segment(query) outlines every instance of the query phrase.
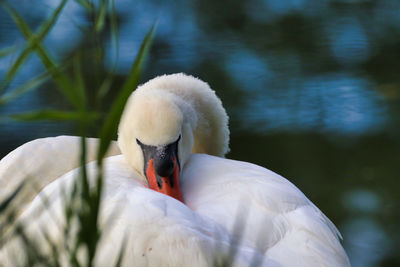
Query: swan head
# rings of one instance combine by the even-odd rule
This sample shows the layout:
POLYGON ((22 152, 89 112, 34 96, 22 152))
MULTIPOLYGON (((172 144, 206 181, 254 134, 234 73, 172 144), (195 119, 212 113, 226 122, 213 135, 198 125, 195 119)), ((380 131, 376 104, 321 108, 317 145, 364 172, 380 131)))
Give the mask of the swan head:
POLYGON ((173 197, 183 202, 183 198, 180 188, 180 174, 191 153, 206 153, 223 157, 228 150, 229 133, 228 126, 228 118, 220 100, 207 84, 196 78, 183 74, 172 74, 155 78, 137 88, 129 98, 121 119, 118 136, 118 143, 125 158, 132 167, 142 175, 143 179, 147 181, 150 188, 173 197))

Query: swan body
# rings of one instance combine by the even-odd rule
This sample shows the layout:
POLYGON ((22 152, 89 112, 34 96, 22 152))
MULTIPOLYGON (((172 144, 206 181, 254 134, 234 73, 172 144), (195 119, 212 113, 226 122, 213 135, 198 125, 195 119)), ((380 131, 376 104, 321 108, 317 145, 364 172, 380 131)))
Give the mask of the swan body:
MULTIPOLYGON (((236 253, 231 259, 233 266, 326 266, 350 266, 348 258, 339 241, 340 234, 332 222, 289 181, 275 173, 257 165, 222 158, 228 150, 229 132, 227 127, 228 119, 220 101, 206 83, 183 73, 158 77, 139 87, 129 99, 120 124, 118 143, 113 143, 104 162, 104 184, 100 214, 100 226, 108 230, 100 241, 95 260, 95 266, 113 266, 117 261, 122 244, 125 244, 122 266, 212 266, 215 260, 231 256, 231 248, 236 247, 236 253)), ((29 173, 39 186, 29 192, 32 197, 20 200, 21 214, 18 220, 26 226, 28 235, 43 244, 42 251, 51 253, 41 229, 46 229, 47 234, 55 244, 61 244, 64 221, 63 206, 65 192, 71 192, 79 170, 75 159, 80 152, 77 137, 63 136, 54 138, 37 139, 18 148, 0 161, 0 183, 6 184, 12 176, 15 182, 0 192, 0 200, 4 199, 29 173), (43 199, 47 199, 48 206, 43 210, 43 199), (57 161, 47 166, 46 161, 57 161), (39 164, 34 164, 35 158, 39 158, 39 164)), ((9 241, 0 252, 0 262, 4 262, 6 266, 12 266, 13 260, 23 260, 18 250, 21 246, 20 240, 10 237, 9 241)), ((97 169, 94 154, 97 144, 95 139, 90 139, 88 143, 89 153, 87 166, 89 181, 93 185, 97 169)))

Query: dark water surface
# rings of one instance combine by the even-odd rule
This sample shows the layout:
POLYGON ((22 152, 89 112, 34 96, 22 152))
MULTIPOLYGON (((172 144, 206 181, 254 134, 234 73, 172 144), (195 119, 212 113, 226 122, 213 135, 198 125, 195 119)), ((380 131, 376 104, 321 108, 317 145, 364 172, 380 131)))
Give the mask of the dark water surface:
MULTIPOLYGON (((400 231, 398 226, 400 222, 400 185, 398 168, 400 161, 400 0, 344 0, 340 1, 318 0, 300 0, 280 1, 276 0, 222 1, 207 0, 189 1, 139 1, 117 0, 116 7, 120 29, 117 49, 110 38, 104 38, 105 52, 102 65, 92 65, 89 57, 84 67, 87 82, 97 83, 96 78, 115 67, 120 81, 127 74, 143 37, 154 21, 158 19, 157 33, 143 77, 143 81, 164 73, 184 72, 195 75, 208 82, 221 98, 231 118, 231 151, 228 157, 256 163, 281 174, 293 182, 338 226, 344 237, 344 245, 354 266, 400 266, 400 231)), ((53 57, 61 61, 78 52, 85 56, 91 48, 89 38, 78 28, 90 24, 85 12, 75 1, 70 0, 57 23, 45 40, 45 46, 53 57)), ((47 122, 33 123, 19 123, 2 120, 0 124, 0 158, 22 143, 40 137, 77 133, 72 124, 47 122)), ((69 107, 51 83, 1 107, 0 115, 44 108, 64 108, 69 107)), ((0 49, 15 45, 18 51, 0 59, 0 80, 26 43, 9 16, 0 6, 0 49)), ((34 30, 59 3, 54 0, 31 1, 25 0, 9 0, 34 30)), ((31 56, 11 84, 11 90, 45 70, 36 56, 31 56)))

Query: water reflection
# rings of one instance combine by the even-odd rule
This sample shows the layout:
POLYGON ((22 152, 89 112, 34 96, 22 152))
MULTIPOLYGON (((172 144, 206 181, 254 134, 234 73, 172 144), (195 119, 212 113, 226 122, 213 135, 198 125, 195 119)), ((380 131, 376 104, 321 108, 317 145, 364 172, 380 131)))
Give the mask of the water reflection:
POLYGON ((383 100, 373 89, 373 85, 364 79, 339 73, 298 78, 297 83, 293 83, 290 87, 283 90, 275 90, 267 81, 251 76, 242 78, 244 84, 243 88, 247 88, 247 106, 244 113, 247 119, 242 124, 246 127, 253 127, 257 126, 257 130, 262 132, 277 129, 325 132, 334 132, 344 134, 361 134, 381 131, 385 125, 387 109, 383 100))
POLYGON ((393 244, 384 228, 374 217, 380 215, 383 205, 382 201, 376 193, 367 189, 355 189, 345 194, 342 199, 344 206, 356 216, 344 223, 343 234, 347 236, 345 243, 349 249, 348 248, 349 257, 358 260, 353 260, 353 266, 376 266, 384 260, 390 253, 396 249, 393 244))
MULTIPOLYGON (((127 73, 129 70, 138 50, 140 44, 147 31, 156 20, 158 29, 156 38, 162 50, 158 64, 165 66, 165 68, 183 68, 197 64, 199 59, 197 48, 197 43, 200 32, 195 22, 195 18, 191 12, 190 3, 183 1, 178 2, 174 4, 168 4, 161 1, 135 1, 134 5, 129 1, 118 1, 116 8, 123 22, 120 26, 119 39, 117 53, 122 56, 118 57, 117 70, 120 73, 127 73)), ((112 63, 115 58, 115 51, 110 39, 108 40, 106 54, 106 63, 108 67, 113 67, 112 63)))
POLYGON ((362 189, 356 190, 356 189, 344 195, 343 200, 344 204, 350 211, 365 214, 371 214, 378 213, 382 203, 378 195, 372 191, 368 190, 360 190, 362 189))
POLYGON ((390 243, 388 237, 377 223, 372 219, 367 217, 365 218, 359 218, 351 220, 343 226, 343 233, 349 241, 344 241, 348 248, 347 252, 350 258, 353 259, 352 266, 357 267, 362 267, 377 266, 387 255, 390 251, 390 243))
POLYGON ((334 57, 340 64, 345 65, 350 65, 357 64, 364 61, 369 58, 370 52, 370 46, 365 32, 360 22, 352 18, 345 18, 338 21, 333 21, 331 25, 325 25, 330 40, 332 53, 334 57))
MULTIPOLYGON (((343 233, 345 245, 354 266, 396 265, 400 260, 393 248, 400 240, 397 224, 400 219, 398 211, 400 201, 398 192, 398 163, 400 159, 398 132, 400 125, 399 76, 400 2, 395 0, 365 1, 276 0, 224 1, 204 0, 200 1, 118 0, 116 4, 120 32, 118 43, 104 36, 104 64, 95 67, 89 59, 84 69, 88 74, 87 83, 95 87, 97 81, 114 68, 119 76, 128 72, 141 40, 150 26, 158 19, 157 34, 144 75, 144 80, 163 73, 188 72, 208 81, 221 97, 231 117, 232 151, 229 157, 253 162, 265 166, 286 176, 302 189, 339 227, 343 233)), ((64 11, 45 41, 46 48, 55 59, 64 59, 80 51, 89 57, 96 52, 90 45, 90 35, 86 34, 85 27, 90 24, 90 16, 74 1, 68 1, 64 11)), ((0 123, 0 158, 21 143, 38 137, 62 134, 75 134, 72 125, 46 122, 36 124, 0 123)), ((46 107, 69 108, 51 84, 47 84, 42 88, 0 108, 1 115, 46 107)), ((0 79, 26 44, 9 16, 0 7, 0 49, 14 44, 19 51, 0 59, 0 79)), ((60 1, 54 0, 40 1, 33 6, 29 0, 9 1, 28 22, 33 29, 37 28, 60 1)), ((44 70, 37 56, 30 56, 10 85, 11 89, 29 80, 44 70)))

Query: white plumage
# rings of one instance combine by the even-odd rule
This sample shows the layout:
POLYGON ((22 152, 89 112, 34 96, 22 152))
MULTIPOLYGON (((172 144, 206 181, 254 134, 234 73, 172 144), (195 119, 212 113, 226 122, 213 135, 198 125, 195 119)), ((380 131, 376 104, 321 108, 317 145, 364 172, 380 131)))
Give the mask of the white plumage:
MULTIPOLYGON (((124 155, 119 155, 118 145, 114 142, 105 161, 105 182, 99 223, 108 230, 101 240, 94 266, 110 266, 116 262, 122 243, 126 241, 123 266, 212 266, 214 258, 228 256, 230 247, 237 246, 237 252, 233 263, 237 266, 249 266, 256 261, 265 266, 350 266, 349 261, 339 241, 340 234, 327 217, 292 184, 284 178, 264 168, 252 164, 194 152, 223 156, 228 150, 228 140, 227 117, 220 101, 206 83, 185 74, 176 74, 156 78, 138 88, 130 99, 120 125, 119 144, 124 155), (157 146, 176 141, 180 137, 178 147, 179 159, 183 167, 179 178, 185 204, 169 196, 157 192, 148 188, 144 168, 143 154, 135 139, 157 146)), ((12 152, 0 161, 0 200, 5 198, 20 182, 30 176, 37 187, 30 187, 28 194, 36 198, 19 199, 21 214, 19 220, 25 224, 31 237, 37 240, 44 238, 39 231, 44 228, 55 243, 61 243, 62 229, 65 220, 63 212, 63 191, 72 191, 71 187, 79 172, 77 161, 79 146, 77 137, 62 136, 54 138, 39 139, 26 144, 12 152), (44 197, 49 200, 50 206, 42 211, 44 197)), ((21 255, 19 240, 11 239, 1 251, 0 260, 7 266, 11 266, 12 255, 21 255)), ((88 166, 89 179, 93 180, 96 172, 95 156, 97 140, 89 139, 88 166)), ((43 239, 43 251, 48 250, 43 239)), ((24 260, 17 256, 17 260, 24 260)))

